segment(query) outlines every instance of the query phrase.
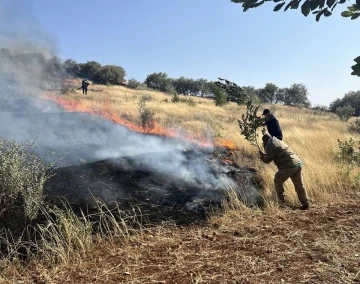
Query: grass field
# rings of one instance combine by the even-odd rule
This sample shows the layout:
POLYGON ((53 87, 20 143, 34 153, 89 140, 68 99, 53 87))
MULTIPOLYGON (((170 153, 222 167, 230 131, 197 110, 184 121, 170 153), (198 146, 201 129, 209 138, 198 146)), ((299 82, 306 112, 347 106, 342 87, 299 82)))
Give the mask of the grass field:
MULTIPOLYGON (((46 247, 42 247, 42 253, 24 266, 15 259, 3 259, 0 268, 0 283, 360 283, 360 232, 359 185, 356 178, 359 170, 355 165, 351 170, 346 170, 346 166, 335 160, 338 149, 337 140, 360 139, 360 135, 348 132, 348 123, 342 122, 334 115, 306 109, 274 105, 264 105, 273 111, 282 126, 284 139, 304 161, 304 180, 314 207, 306 212, 276 207, 273 185, 273 179, 276 169, 274 165, 264 165, 259 159, 257 149, 241 136, 237 122, 246 107, 231 103, 223 107, 217 107, 211 99, 191 97, 194 103, 181 102, 173 103, 170 95, 146 90, 132 90, 122 87, 90 86, 87 97, 78 91, 74 94, 61 95, 47 94, 48 98, 54 96, 72 110, 92 111, 117 121, 126 123, 136 131, 141 131, 138 107, 140 98, 146 99, 146 105, 154 112, 158 130, 167 133, 187 133, 188 137, 204 140, 220 139, 235 144, 234 157, 238 164, 256 168, 264 181, 264 196, 267 201, 266 208, 259 210, 246 208, 237 199, 225 205, 225 212, 221 215, 210 215, 208 222, 187 227, 177 227, 170 223, 134 231, 124 225, 118 226, 106 237, 102 235, 92 235, 86 226, 69 217, 65 218, 62 225, 46 247)), ((299 205, 291 181, 286 181, 286 198, 291 205, 299 205)))

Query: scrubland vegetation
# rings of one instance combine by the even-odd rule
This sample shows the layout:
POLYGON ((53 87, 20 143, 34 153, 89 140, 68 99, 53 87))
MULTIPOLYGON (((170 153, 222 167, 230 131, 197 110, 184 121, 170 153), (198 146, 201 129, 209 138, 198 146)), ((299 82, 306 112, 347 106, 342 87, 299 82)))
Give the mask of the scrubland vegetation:
MULTIPOLYGON (((111 114, 139 126, 143 124, 139 103, 142 102, 142 111, 147 108, 153 122, 160 127, 180 130, 198 138, 220 138, 234 142, 237 148, 233 152, 234 159, 238 164, 256 168, 264 183, 265 207, 260 209, 249 208, 234 197, 225 205, 223 214, 209 212, 208 222, 182 227, 176 226, 171 222, 149 226, 141 223, 141 212, 135 211, 130 215, 112 213, 99 203, 98 223, 94 223, 86 216, 79 218, 70 210, 60 210, 46 204, 36 203, 34 209, 40 207, 38 217, 22 215, 26 227, 19 225, 17 230, 1 230, 2 256, 0 263, 0 283, 280 283, 299 283, 303 282, 326 283, 354 283, 360 280, 358 245, 360 235, 358 202, 359 198, 359 145, 360 135, 354 128, 355 118, 344 121, 334 114, 323 110, 276 105, 262 105, 270 108, 279 120, 283 129, 284 139, 303 159, 305 184, 314 205, 310 211, 304 212, 288 209, 282 209, 277 206, 273 187, 274 165, 265 165, 260 162, 257 149, 241 136, 236 121, 245 110, 244 106, 232 103, 216 107, 213 99, 197 97, 188 98, 180 95, 178 100, 172 99, 172 95, 146 90, 133 90, 119 86, 92 85, 86 97, 78 91, 65 94, 50 93, 73 107, 77 106, 88 111, 93 110, 98 114, 111 114), (41 218, 41 222, 36 223, 36 218, 41 218)), ((11 189, 12 199, 20 192, 16 205, 17 210, 24 208, 22 212, 31 212, 26 196, 40 190, 46 175, 47 166, 34 157, 29 160, 20 155, 14 160, 5 152, 14 150, 23 153, 20 146, 13 142, 14 147, 3 147, 1 177, 8 176, 17 188, 21 188, 21 180, 32 183, 31 191, 25 192, 7 187, 2 187, 2 196, 11 189), (27 160, 38 166, 39 172, 31 171, 36 167, 25 167, 27 160)), ((289 204, 298 205, 291 181, 286 183, 286 197, 289 204)), ((1 215, 1 223, 6 224, 5 213, 1 215)), ((15 202, 7 205, 14 212, 15 202)))

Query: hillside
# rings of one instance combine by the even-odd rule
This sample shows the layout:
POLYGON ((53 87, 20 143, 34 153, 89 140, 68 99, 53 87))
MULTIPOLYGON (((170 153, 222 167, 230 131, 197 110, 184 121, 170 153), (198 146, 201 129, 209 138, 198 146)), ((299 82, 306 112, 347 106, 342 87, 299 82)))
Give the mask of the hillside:
MULTIPOLYGON (((193 97, 180 97, 193 100, 195 107, 183 102, 173 103, 170 95, 146 90, 137 91, 122 87, 93 85, 87 96, 83 95, 78 91, 74 94, 59 96, 51 93, 48 97, 54 97, 70 110, 75 111, 91 111, 100 115, 127 125, 133 130, 142 132, 138 108, 139 99, 145 98, 147 107, 155 113, 155 120, 158 125, 154 132, 169 134, 185 132, 184 136, 204 141, 221 139, 230 145, 235 145, 234 158, 239 165, 253 167, 257 169, 264 180, 270 200, 272 199, 273 174, 276 169, 274 165, 264 165, 258 158, 256 147, 251 146, 240 134, 237 120, 244 111, 244 107, 231 103, 223 107, 216 107, 212 99, 193 97)), ((334 115, 307 109, 275 105, 265 105, 263 107, 269 107, 279 120, 284 134, 284 141, 294 149, 304 161, 304 177, 307 188, 312 198, 316 199, 318 203, 326 203, 338 199, 337 195, 348 191, 349 181, 345 176, 346 171, 340 171, 341 165, 333 160, 339 150, 337 139, 344 141, 352 138, 356 141, 360 141, 360 135, 348 131, 348 124, 343 122, 334 115)), ((289 196, 291 203, 294 199, 293 190, 289 190, 289 196)))
MULTIPOLYGON (((192 101, 173 103, 170 95, 146 90, 136 91, 123 87, 91 85, 87 97, 79 92, 61 95, 51 91, 43 95, 49 99, 57 101, 71 111, 88 111, 126 125, 134 131, 142 131, 138 108, 139 99, 143 99, 155 115, 156 126, 153 130, 163 135, 183 136, 187 139, 194 139, 206 145, 210 143, 228 145, 232 152, 232 158, 239 165, 256 168, 263 182, 266 205, 264 209, 249 209, 234 198, 226 203, 222 214, 209 212, 209 220, 189 226, 177 226, 170 221, 151 227, 140 226, 141 212, 134 212, 134 221, 141 229, 134 229, 123 223, 118 224, 112 219, 106 220, 114 230, 92 236, 87 223, 83 225, 72 217, 66 215, 58 232, 51 237, 41 251, 41 257, 36 257, 24 266, 15 259, 3 260, 0 265, 0 283, 7 283, 315 283, 360 283, 360 257, 358 253, 360 244, 359 209, 358 204, 360 200, 358 178, 359 168, 335 160, 339 149, 337 139, 344 141, 349 139, 360 140, 360 135, 348 132, 346 123, 331 114, 283 106, 268 106, 280 121, 284 135, 284 140, 304 159, 304 181, 314 205, 312 209, 304 212, 290 208, 282 209, 276 206, 273 187, 274 165, 265 165, 259 161, 257 149, 249 144, 240 134, 237 122, 245 108, 232 103, 218 108, 211 99, 192 97, 180 97, 192 101)), ((289 205, 299 206, 292 184, 289 180, 286 184, 286 195, 289 205)))

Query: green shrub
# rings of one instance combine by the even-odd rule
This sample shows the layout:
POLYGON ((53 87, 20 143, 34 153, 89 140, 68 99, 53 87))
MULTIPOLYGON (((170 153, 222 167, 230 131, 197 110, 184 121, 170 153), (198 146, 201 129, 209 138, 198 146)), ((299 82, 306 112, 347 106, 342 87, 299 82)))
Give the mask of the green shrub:
POLYGON ((146 100, 144 100, 144 98, 139 99, 138 108, 140 118, 140 122, 144 132, 148 132, 148 133, 155 128, 155 120, 154 115, 155 117, 155 112, 146 106, 146 100))
POLYGON ((215 98, 215 105, 218 106, 223 106, 227 104, 228 102, 227 97, 227 93, 225 91, 218 87, 215 87, 213 91, 215 98))
POLYGON ((196 102, 191 98, 188 98, 186 101, 186 102, 189 106, 194 107, 196 106, 196 102))
POLYGON ((180 102, 185 103, 192 107, 195 107, 196 106, 196 102, 191 98, 180 98, 179 94, 175 93, 174 93, 172 97, 171 101, 175 103, 179 103, 180 102))
POLYGON ((141 83, 133 78, 131 79, 129 79, 128 82, 127 86, 132 89, 138 89, 141 84, 141 83))
POLYGON ((175 103, 180 102, 180 99, 179 94, 175 93, 174 93, 171 99, 171 101, 175 103))
POLYGON ((335 112, 339 117, 340 119, 344 121, 348 121, 351 116, 355 113, 355 108, 349 105, 342 107, 337 107, 335 112))
POLYGON ((353 164, 360 165, 360 153, 358 145, 360 144, 360 142, 356 142, 351 138, 347 141, 342 142, 338 138, 338 147, 339 149, 336 157, 338 161, 340 161, 353 164))
POLYGON ((43 201, 43 187, 45 182, 51 175, 49 170, 52 166, 51 164, 47 164, 35 153, 35 141, 28 141, 21 144, 12 139, 4 141, 0 140, 0 219, 0 221, 7 211, 11 210, 14 204, 18 204, 20 199, 20 208, 17 209, 24 212, 25 218, 34 219, 38 213, 39 207, 43 201))
POLYGON ((147 102, 145 101, 150 101, 154 98, 149 94, 145 94, 143 95, 142 95, 140 100, 144 101, 147 102))
POLYGON ((356 119, 356 120, 352 122, 348 128, 350 132, 360 133, 360 119, 356 119))

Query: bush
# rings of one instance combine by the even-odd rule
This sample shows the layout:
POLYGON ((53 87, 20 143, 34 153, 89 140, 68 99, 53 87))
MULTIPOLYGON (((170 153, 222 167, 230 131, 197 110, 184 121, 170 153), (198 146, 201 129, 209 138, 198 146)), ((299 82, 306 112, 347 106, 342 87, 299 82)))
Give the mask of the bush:
POLYGON ((179 94, 175 93, 174 93, 172 97, 171 101, 175 103, 181 102, 186 103, 190 106, 192 107, 196 106, 196 102, 191 98, 180 98, 179 94))
POLYGON ((318 105, 316 105, 310 109, 314 112, 311 113, 314 115, 324 116, 328 114, 329 112, 329 108, 326 106, 318 105))
POLYGON ((356 120, 352 122, 348 128, 350 132, 360 133, 360 119, 356 119, 356 120))
POLYGON ((218 106, 223 106, 227 104, 228 103, 227 96, 226 92, 221 89, 222 88, 216 87, 218 88, 214 88, 213 92, 215 97, 215 105, 218 106))
POLYGON ((146 94, 142 95, 140 100, 145 101, 151 101, 153 99, 151 95, 149 94, 146 94))
POLYGON ((196 102, 191 98, 188 98, 186 101, 186 102, 189 106, 194 107, 196 106, 196 102))
POLYGON ((150 108, 146 107, 146 99, 145 101, 142 97, 139 101, 138 105, 138 109, 140 117, 140 122, 144 132, 148 132, 148 133, 155 128, 155 117, 154 119, 155 114, 150 108))
POLYGON ((337 154, 337 160, 344 162, 353 164, 360 165, 360 156, 359 147, 356 147, 356 144, 360 145, 360 142, 356 142, 351 138, 347 141, 342 142, 338 138, 338 144, 339 150, 337 154))
POLYGON ((129 79, 128 82, 127 86, 132 89, 136 89, 139 88, 140 84, 141 86, 141 83, 133 78, 131 79, 129 79))
POLYGON ((63 86, 60 91, 60 94, 65 95, 71 94, 75 94, 76 93, 74 89, 68 86, 63 86))
POLYGON ((160 91, 165 93, 169 93, 172 91, 173 91, 172 81, 171 80, 166 73, 158 72, 160 73, 153 73, 148 75, 144 82, 148 88, 160 91))
POLYGON ((339 117, 340 119, 344 121, 348 121, 350 117, 354 114, 355 110, 356 109, 349 105, 342 107, 337 107, 335 112, 339 117))
POLYGON ((123 83, 125 81, 124 78, 126 75, 125 71, 122 67, 113 65, 108 65, 101 67, 101 69, 94 74, 94 76, 93 81, 96 83, 106 85, 106 84, 115 85, 119 85, 123 83))
POLYGON ((21 207, 16 210, 20 210, 24 213, 24 217, 30 219, 34 219, 38 213, 39 207, 43 201, 43 187, 45 182, 51 175, 49 171, 51 164, 44 163, 41 158, 39 158, 35 152, 35 141, 28 141, 22 144, 19 143, 12 139, 5 141, 0 140, 0 220, 1 220, 6 212, 12 210, 13 205, 21 200, 21 207))
POLYGON ((174 93, 171 99, 171 101, 175 103, 180 102, 180 99, 179 94, 175 93, 174 93))

